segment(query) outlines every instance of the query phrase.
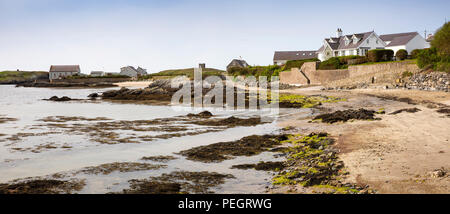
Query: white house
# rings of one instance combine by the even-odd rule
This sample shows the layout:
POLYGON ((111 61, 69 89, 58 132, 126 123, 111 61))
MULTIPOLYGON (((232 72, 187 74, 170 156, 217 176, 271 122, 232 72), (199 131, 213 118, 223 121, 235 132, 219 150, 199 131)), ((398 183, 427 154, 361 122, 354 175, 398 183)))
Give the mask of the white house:
POLYGON ((104 76, 107 74, 105 72, 101 71, 91 71, 90 76, 97 77, 104 76))
POLYGON ((80 65, 51 65, 49 72, 49 79, 51 80, 58 79, 62 79, 69 76, 77 75, 81 75, 80 65))
POLYGON ((386 45, 384 41, 373 31, 369 32, 359 33, 347 35, 343 35, 341 29, 338 29, 335 37, 328 38, 324 39, 322 47, 317 51, 318 58, 322 61, 326 60, 332 57, 355 55, 365 56, 368 50, 375 49, 383 49, 386 45))
POLYGON ((370 49, 390 49, 394 51, 394 55, 399 49, 406 49, 409 55, 414 49, 422 49, 430 47, 429 43, 421 36, 416 32, 389 34, 378 36, 374 31, 347 35, 343 35, 341 29, 339 28, 336 33, 335 37, 328 38, 324 39, 322 47, 317 52, 319 60, 323 61, 333 57, 354 55, 365 56, 370 49))
POLYGON ((430 46, 429 42, 419 34, 416 32, 409 32, 407 33, 403 33, 391 34, 381 35, 380 37, 386 44, 386 49, 390 49, 394 51, 394 55, 398 50, 402 49, 405 49, 408 53, 409 55, 413 50, 418 49, 420 49, 429 48, 430 46))
POLYGON ((147 74, 147 70, 140 67, 137 68, 137 69, 132 66, 125 66, 127 67, 122 67, 121 70, 120 75, 125 75, 131 77, 136 78, 140 76, 143 76, 147 74))

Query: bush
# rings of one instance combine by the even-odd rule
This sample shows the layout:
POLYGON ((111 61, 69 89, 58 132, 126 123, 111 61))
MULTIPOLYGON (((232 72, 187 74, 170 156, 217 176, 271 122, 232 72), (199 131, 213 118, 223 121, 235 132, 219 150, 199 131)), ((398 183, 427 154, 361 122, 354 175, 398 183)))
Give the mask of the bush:
POLYGON ((364 56, 351 55, 349 56, 333 57, 327 60, 320 63, 319 65, 319 69, 324 70, 344 69, 348 68, 348 65, 352 65, 361 64, 367 62, 367 58, 364 56))
POLYGON ((367 57, 363 56, 353 59, 349 59, 347 64, 350 65, 355 65, 362 64, 368 62, 368 61, 367 57))
POLYGON ((231 75, 236 76, 240 75, 241 76, 253 76, 257 77, 261 76, 265 76, 269 78, 272 76, 278 76, 279 72, 281 71, 281 67, 277 65, 271 65, 267 66, 251 66, 242 68, 240 67, 232 67, 228 69, 228 73, 231 75))
POLYGON ((304 63, 307 62, 313 62, 320 61, 320 60, 316 58, 311 58, 313 59, 296 60, 293 60, 287 61, 285 65, 282 68, 283 71, 288 70, 290 70, 292 68, 301 68, 304 63))
POLYGON ((411 51, 411 57, 412 59, 416 59, 418 56, 418 54, 424 49, 413 49, 415 50, 411 51))
POLYGON ((333 57, 329 59, 320 63, 319 65, 319 69, 324 70, 328 70, 339 69, 341 66, 340 59, 339 61, 338 57, 333 57))
POLYGON ((408 54, 408 53, 405 49, 401 49, 397 51, 395 55, 397 60, 405 60, 407 58, 408 54))
POLYGON ((368 60, 371 62, 378 62, 387 61, 391 61, 394 55, 394 51, 393 50, 385 49, 374 49, 368 51, 368 60))
POLYGON ((421 68, 423 68, 431 65, 435 70, 437 67, 437 63, 442 59, 438 56, 436 48, 433 47, 428 49, 424 49, 418 54, 417 61, 417 65, 421 68))

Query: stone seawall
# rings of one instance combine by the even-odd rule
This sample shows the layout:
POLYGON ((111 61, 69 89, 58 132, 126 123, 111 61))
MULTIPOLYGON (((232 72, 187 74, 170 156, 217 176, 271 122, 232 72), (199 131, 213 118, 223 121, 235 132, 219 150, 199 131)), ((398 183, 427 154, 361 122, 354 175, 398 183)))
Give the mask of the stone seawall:
POLYGON ((304 85, 309 84, 322 85, 330 87, 360 87, 361 85, 378 84, 395 84, 397 80, 401 77, 404 72, 416 73, 420 70, 417 65, 408 61, 400 61, 402 62, 380 63, 381 64, 351 66, 347 69, 329 70, 317 70, 317 62, 308 62, 304 63, 301 69, 294 68, 289 71, 280 73, 280 82, 286 84, 293 84, 304 85))

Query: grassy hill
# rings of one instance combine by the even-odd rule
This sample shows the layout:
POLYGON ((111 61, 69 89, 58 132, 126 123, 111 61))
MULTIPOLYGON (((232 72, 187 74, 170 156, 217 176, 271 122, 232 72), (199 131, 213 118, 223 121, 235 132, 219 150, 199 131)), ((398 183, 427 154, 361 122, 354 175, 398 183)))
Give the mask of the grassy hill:
MULTIPOLYGON (((152 77, 161 76, 173 77, 178 76, 186 76, 190 78, 194 78, 194 68, 189 68, 185 69, 179 69, 165 70, 157 73, 149 74, 141 78, 144 79, 148 79, 152 77)), ((212 68, 205 68, 202 73, 203 77, 216 75, 215 76, 225 75, 226 71, 212 68)))
POLYGON ((0 72, 0 84, 13 84, 26 82, 35 80, 36 79, 48 79, 48 72, 40 71, 4 71, 0 72))

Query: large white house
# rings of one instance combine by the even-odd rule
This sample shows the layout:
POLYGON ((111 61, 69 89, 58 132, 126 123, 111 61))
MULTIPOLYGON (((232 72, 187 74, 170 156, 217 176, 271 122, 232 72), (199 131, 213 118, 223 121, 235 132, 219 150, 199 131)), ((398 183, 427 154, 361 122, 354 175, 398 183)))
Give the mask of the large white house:
POLYGON ((333 57, 354 55, 358 55, 362 56, 366 55, 369 50, 374 49, 392 49, 395 53, 401 49, 406 49, 409 55, 413 49, 418 49, 429 48, 429 43, 421 36, 416 32, 389 34, 378 36, 374 31, 347 35, 343 35, 341 29, 338 29, 335 37, 328 38, 324 39, 323 44, 317 53, 319 60, 323 61, 333 57))
POLYGON ((357 55, 364 56, 369 50, 374 49, 384 49, 386 43, 373 31, 369 32, 359 33, 348 35, 343 35, 341 29, 338 29, 335 37, 328 38, 324 39, 322 47, 317 51, 318 56, 319 60, 323 61, 333 57, 353 55, 357 55))

